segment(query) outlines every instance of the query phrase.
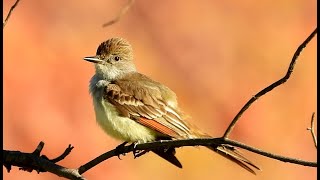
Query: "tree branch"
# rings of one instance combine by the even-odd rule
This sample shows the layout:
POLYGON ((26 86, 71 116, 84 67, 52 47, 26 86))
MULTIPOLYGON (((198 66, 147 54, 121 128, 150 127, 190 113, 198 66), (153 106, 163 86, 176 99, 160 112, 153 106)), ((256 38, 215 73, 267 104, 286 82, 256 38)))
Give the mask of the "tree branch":
POLYGON ((317 167, 317 162, 315 162, 307 161, 295 158, 287 157, 275 154, 252 147, 239 142, 228 139, 223 139, 225 140, 225 144, 227 144, 242 148, 255 153, 259 154, 263 156, 268 157, 272 159, 275 159, 284 162, 306 166, 313 167, 317 167))
POLYGON ((306 129, 309 130, 310 130, 314 143, 316 150, 317 148, 317 138, 314 131, 314 117, 315 113, 313 111, 311 119, 311 127, 306 129))
POLYGON ((119 154, 123 154, 139 150, 144 150, 149 151, 154 149, 163 148, 177 148, 185 146, 205 146, 216 145, 218 146, 223 144, 231 145, 242 148, 247 150, 267 157, 281 161, 306 166, 313 167, 317 167, 317 162, 312 162, 294 158, 287 157, 267 152, 257 148, 252 147, 242 143, 232 140, 221 137, 221 138, 196 139, 178 140, 165 140, 154 142, 139 144, 136 145, 135 148, 132 146, 125 146, 119 150, 114 149, 103 154, 99 156, 87 163, 79 167, 79 174, 82 174, 89 170, 98 164, 112 157, 118 156, 119 154))
POLYGON ((5 26, 6 25, 8 20, 9 20, 10 17, 12 12, 18 4, 20 1, 21 0, 16 0, 16 1, 12 7, 11 7, 9 12, 4 22, 3 23, 3 30, 5 26))
MULTIPOLYGON (((38 173, 47 171, 57 175, 61 177, 66 177, 64 178, 71 179, 83 180, 86 179, 79 174, 77 169, 74 169, 66 168, 62 166, 58 165, 51 161, 45 156, 44 155, 40 156, 40 153, 45 143, 41 142, 40 142, 36 149, 33 153, 26 153, 18 151, 13 151, 3 150, 3 164, 7 169, 9 173, 11 169, 11 165, 21 167, 20 169, 25 171, 32 172, 32 170, 36 170, 38 173)), ((70 150, 66 150, 63 154, 58 157, 60 157, 64 155, 66 151, 70 150)), ((66 149, 70 149, 70 146, 66 149)))
POLYGON ((69 145, 64 152, 64 153, 59 156, 58 157, 51 160, 50 161, 54 163, 58 162, 62 160, 71 153, 71 152, 74 147, 69 144, 69 145))
POLYGON ((113 19, 106 23, 102 25, 102 27, 106 27, 111 25, 119 21, 122 16, 127 12, 134 2, 134 0, 128 0, 127 4, 124 6, 114 19, 113 19))
POLYGON ((287 72, 284 77, 273 83, 259 92, 250 99, 242 108, 234 118, 228 127, 223 136, 224 138, 228 138, 229 135, 233 129, 235 125, 244 112, 258 99, 265 94, 269 92, 275 88, 286 82, 290 77, 292 73, 297 60, 297 59, 302 51, 315 35, 316 33, 317 35, 317 27, 307 38, 303 43, 299 46, 294 54, 288 69, 287 72))
POLYGON ((57 175, 63 177, 70 179, 85 179, 82 174, 91 169, 100 163, 112 157, 118 156, 118 155, 140 150, 149 151, 154 149, 163 148, 177 148, 185 146, 209 146, 216 145, 218 146, 224 144, 235 146, 264 156, 284 162, 306 166, 313 167, 317 167, 317 162, 312 162, 294 158, 287 157, 275 154, 253 147, 247 145, 239 142, 221 137, 221 138, 196 139, 178 140, 165 140, 147 143, 139 144, 138 143, 135 147, 130 145, 124 147, 120 149, 114 149, 103 154, 76 169, 65 168, 65 167, 55 164, 49 160, 38 156, 33 153, 24 153, 17 151, 3 151, 4 159, 4 164, 8 164, 17 166, 22 167, 26 167, 34 169, 38 169, 38 171, 43 172, 47 171, 57 175))

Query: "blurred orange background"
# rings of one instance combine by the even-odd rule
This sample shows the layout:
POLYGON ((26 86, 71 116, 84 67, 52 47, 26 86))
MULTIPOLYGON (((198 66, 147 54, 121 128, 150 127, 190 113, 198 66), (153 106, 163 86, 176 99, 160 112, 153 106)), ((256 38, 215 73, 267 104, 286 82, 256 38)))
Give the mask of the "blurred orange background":
MULTIPOLYGON (((94 72, 93 65, 83 60, 83 57, 94 55, 99 44, 109 38, 119 36, 128 39, 134 49, 136 65, 139 71, 168 86, 178 95, 181 108, 192 117, 191 121, 215 137, 221 136, 234 116, 251 97, 263 88, 284 76, 295 50, 316 27, 316 1, 295 0, 271 1, 266 0, 256 1, 216 1, 202 0, 198 1, 170 0, 157 1, 137 0, 120 21, 103 29, 102 24, 114 18, 127 1, 96 0, 88 1, 71 0, 67 1, 57 0, 55 1, 21 1, 13 13, 4 30, 4 145, 4 149, 32 152, 40 141, 45 141, 45 146, 42 152, 50 158, 59 156, 70 143, 75 147, 71 154, 58 164, 72 168, 76 168, 103 153, 116 147, 121 142, 113 139, 104 133, 96 123, 91 98, 88 92, 88 82, 94 72)), ((316 110, 316 42, 314 38, 300 56, 290 80, 258 100, 242 117, 231 134, 231 138, 252 146, 277 154, 316 162, 316 151, 309 131, 311 114, 316 110)), ((131 153, 119 160, 115 157, 100 164, 83 175, 87 178, 96 180, 115 179, 145 180, 202 179, 266 179, 287 180, 316 179, 316 168, 306 167, 274 160, 243 150, 242 152, 262 168, 258 175, 254 176, 216 154, 204 148, 183 147, 177 150, 177 155, 184 167, 182 171, 151 153, 134 160, 131 153)), ((14 167, 9 174, 3 166, 4 179, 61 179, 57 176, 49 173, 23 172, 14 167)), ((4 16, 6 16, 14 0, 4 2, 4 16)))

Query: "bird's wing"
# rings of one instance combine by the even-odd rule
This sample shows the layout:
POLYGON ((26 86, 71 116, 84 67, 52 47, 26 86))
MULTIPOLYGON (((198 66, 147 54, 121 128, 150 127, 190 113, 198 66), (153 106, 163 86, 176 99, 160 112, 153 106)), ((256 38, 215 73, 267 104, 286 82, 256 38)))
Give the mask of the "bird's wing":
POLYGON ((156 82, 141 74, 135 73, 129 77, 125 77, 119 80, 112 82, 105 87, 104 98, 115 106, 120 114, 126 117, 128 117, 143 125, 163 134, 163 135, 175 138, 181 138, 186 137, 191 134, 189 125, 182 119, 181 114, 177 108, 176 98, 174 93, 168 88, 156 82))
MULTIPOLYGON (((166 136, 180 139, 198 137, 211 137, 202 133, 194 126, 183 120, 177 107, 175 94, 168 88, 141 75, 143 77, 135 78, 125 78, 109 83, 105 89, 104 98, 115 106, 120 114, 129 118, 166 136)), ((234 147, 226 145, 222 145, 220 146, 208 146, 208 148, 229 159, 236 163, 255 175, 254 169, 260 169, 239 153, 234 147)), ((160 156, 166 159, 180 168, 181 164, 174 158, 174 153, 169 156, 166 153, 153 151, 160 156)))

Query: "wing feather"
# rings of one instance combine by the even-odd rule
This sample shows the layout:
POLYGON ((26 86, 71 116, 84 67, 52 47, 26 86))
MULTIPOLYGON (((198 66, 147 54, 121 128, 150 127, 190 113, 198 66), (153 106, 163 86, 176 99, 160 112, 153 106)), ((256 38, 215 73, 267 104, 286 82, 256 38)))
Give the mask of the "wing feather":
POLYGON ((188 126, 182 119, 182 115, 176 107, 172 107, 172 105, 176 106, 176 96, 171 90, 156 82, 140 74, 135 73, 134 76, 141 76, 139 77, 130 77, 130 82, 125 78, 112 82, 105 87, 104 98, 114 105, 119 111, 120 115, 126 116, 139 123, 163 134, 174 138, 187 137, 190 133, 188 126))

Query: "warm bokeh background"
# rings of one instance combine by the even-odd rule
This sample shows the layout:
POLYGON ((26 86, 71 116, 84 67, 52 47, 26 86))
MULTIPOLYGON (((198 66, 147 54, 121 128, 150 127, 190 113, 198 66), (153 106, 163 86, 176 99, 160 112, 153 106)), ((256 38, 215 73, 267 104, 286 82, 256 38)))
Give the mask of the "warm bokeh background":
MULTIPOLYGON (((211 1, 207 0, 193 1, 159 1, 137 0, 121 21, 107 28, 101 28, 102 24, 114 18, 126 1, 96 0, 87 1, 69 0, 56 0, 54 1, 21 1, 13 13, 4 31, 4 149, 32 152, 41 140, 46 143, 43 153, 52 158, 62 153, 69 143, 75 147, 71 154, 59 164, 74 168, 117 146, 120 142, 109 137, 97 126, 90 96, 88 92, 88 82, 94 72, 93 65, 81 59, 86 56, 94 55, 98 44, 111 37, 120 36, 129 40, 134 48, 136 65, 140 71, 165 84, 177 93, 181 107, 189 114, 197 125, 214 136, 221 136, 231 120, 248 99, 264 87, 277 80, 284 75, 293 54, 297 47, 316 27, 316 1, 294 0, 271 1, 267 0, 255 1, 211 1)), ((300 57, 292 77, 287 83, 263 97, 246 112, 232 133, 231 138, 274 153, 312 161, 316 161, 316 152, 309 130, 311 113, 316 110, 316 41, 312 40, 300 57)), ((176 168, 151 153, 134 160, 131 153, 120 160, 113 158, 101 164, 83 175, 89 179, 102 180, 109 179, 152 180, 195 179, 266 179, 287 180, 316 179, 316 169, 277 161, 245 151, 242 152, 264 169, 256 176, 252 175, 226 160, 204 148, 185 147, 178 149, 177 154, 184 166, 182 170, 176 168)), ((9 174, 3 167, 4 179, 60 179, 51 173, 21 172, 15 166, 9 174)), ((14 1, 4 2, 4 15, 6 15, 14 1)))

